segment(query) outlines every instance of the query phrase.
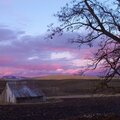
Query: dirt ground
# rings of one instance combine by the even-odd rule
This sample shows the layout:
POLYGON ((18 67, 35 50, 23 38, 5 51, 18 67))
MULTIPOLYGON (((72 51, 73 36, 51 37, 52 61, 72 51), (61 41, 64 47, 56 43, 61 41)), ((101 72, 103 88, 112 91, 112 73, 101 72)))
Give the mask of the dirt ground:
POLYGON ((18 104, 12 105, 1 105, 0 108, 0 120, 119 120, 120 116, 120 97, 105 97, 100 98, 95 98, 69 99, 62 99, 62 101, 60 102, 56 102, 40 104, 22 104, 16 105, 18 104))

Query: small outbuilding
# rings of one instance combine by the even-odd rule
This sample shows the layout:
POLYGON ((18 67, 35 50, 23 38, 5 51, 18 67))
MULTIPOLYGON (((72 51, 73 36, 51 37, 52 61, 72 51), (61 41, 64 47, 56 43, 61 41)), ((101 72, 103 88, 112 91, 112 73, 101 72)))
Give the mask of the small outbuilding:
POLYGON ((32 103, 41 102, 46 100, 46 96, 45 95, 39 87, 40 86, 38 86, 34 84, 27 84, 24 82, 17 82, 13 81, 15 82, 7 82, 5 87, 1 94, 1 99, 2 103, 32 103))

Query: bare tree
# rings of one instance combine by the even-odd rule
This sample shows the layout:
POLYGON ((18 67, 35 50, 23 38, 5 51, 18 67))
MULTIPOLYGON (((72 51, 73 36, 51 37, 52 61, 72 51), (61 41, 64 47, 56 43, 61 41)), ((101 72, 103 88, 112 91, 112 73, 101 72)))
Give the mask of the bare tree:
POLYGON ((61 34, 65 31, 69 31, 76 32, 74 31, 80 32, 80 29, 83 28, 87 31, 85 36, 81 35, 74 39, 71 41, 82 45, 86 44, 92 47, 94 42, 98 44, 98 50, 95 54, 93 60, 93 64, 92 68, 95 69, 99 66, 103 68, 105 75, 104 73, 105 82, 108 82, 116 76, 120 76, 120 0, 117 0, 113 3, 111 8, 108 6, 95 0, 73 0, 72 2, 61 8, 61 10, 55 15, 61 23, 59 27, 54 28, 50 29, 52 30, 51 38, 57 33, 61 33, 61 34))

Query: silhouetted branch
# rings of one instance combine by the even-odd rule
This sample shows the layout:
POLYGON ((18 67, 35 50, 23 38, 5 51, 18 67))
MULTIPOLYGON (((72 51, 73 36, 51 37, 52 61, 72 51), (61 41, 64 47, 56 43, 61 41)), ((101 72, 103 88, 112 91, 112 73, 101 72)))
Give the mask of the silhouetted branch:
POLYGON ((93 42, 98 43, 99 48, 98 49, 95 54, 93 60, 92 58, 93 63, 94 64, 89 66, 93 68, 91 69, 95 69, 98 67, 102 67, 105 71, 105 77, 106 81, 108 81, 112 79, 116 76, 120 76, 120 1, 116 0, 113 4, 114 7, 109 8, 109 7, 104 5, 96 0, 73 0, 72 4, 67 4, 55 15, 61 23, 59 27, 51 29, 52 35, 51 33, 52 38, 56 33, 60 33, 61 34, 65 31, 73 31, 71 32, 77 31, 77 34, 81 28, 85 28, 86 30, 86 35, 78 35, 78 37, 77 38, 73 38, 72 41, 73 43, 77 43, 80 45, 88 45, 93 48, 93 42))

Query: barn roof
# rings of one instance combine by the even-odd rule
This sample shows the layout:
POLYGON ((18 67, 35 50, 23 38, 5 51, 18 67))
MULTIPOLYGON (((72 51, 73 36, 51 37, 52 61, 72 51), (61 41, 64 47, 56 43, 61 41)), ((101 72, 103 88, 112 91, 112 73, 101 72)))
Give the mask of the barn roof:
POLYGON ((24 83, 14 82, 8 82, 8 85, 15 96, 17 98, 33 97, 37 97, 44 96, 44 94, 40 88, 36 85, 35 84, 29 85, 24 83))

